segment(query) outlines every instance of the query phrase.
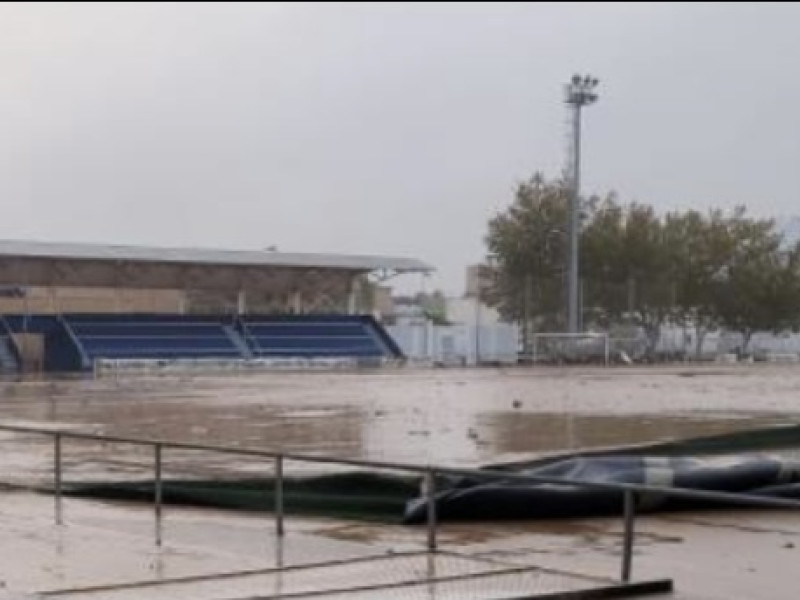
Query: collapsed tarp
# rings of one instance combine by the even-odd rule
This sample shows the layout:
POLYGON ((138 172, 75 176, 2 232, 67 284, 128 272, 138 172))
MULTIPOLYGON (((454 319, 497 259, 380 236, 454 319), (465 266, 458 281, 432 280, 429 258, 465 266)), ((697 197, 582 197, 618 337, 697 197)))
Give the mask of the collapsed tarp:
MULTIPOLYGON (((800 425, 790 425, 601 452, 591 451, 521 463, 488 466, 484 469, 496 475, 505 473, 606 483, 629 483, 800 499, 800 425)), ((501 477, 488 481, 479 477, 437 477, 436 511, 440 520, 479 519, 490 520, 615 515, 622 511, 622 493, 616 490, 589 488, 573 484, 548 484, 524 482, 501 477)), ((426 505, 418 477, 371 472, 356 472, 285 478, 284 503, 288 513, 395 522, 416 523, 426 518, 426 505)), ((274 510, 274 480, 249 478, 238 480, 164 480, 163 502, 170 503, 253 510, 274 510)), ((153 481, 95 483, 71 483, 64 492, 78 496, 153 501, 153 481)), ((718 502, 669 498, 661 494, 646 493, 636 496, 637 511, 674 510, 725 506, 718 502)))
MULTIPOLYGON (((534 477, 563 479, 607 484, 624 483, 800 499, 800 463, 775 456, 755 455, 692 458, 688 457, 624 456, 596 456, 572 458, 526 468, 518 465, 509 473, 534 477)), ((486 520, 597 516, 621 513, 624 496, 619 490, 568 483, 540 483, 502 478, 492 481, 476 477, 463 477, 436 482, 439 490, 435 497, 437 515, 440 520, 486 520)), ((723 502, 673 497, 660 493, 636 494, 637 511, 671 510, 725 505, 723 502)), ((425 521, 427 513, 426 498, 420 497, 408 502, 404 519, 407 524, 425 521)))
MULTIPOLYGON (((349 472, 308 476, 285 477, 283 481, 283 502, 286 513, 386 522, 400 522, 407 502, 419 491, 417 478, 366 472, 349 472)), ((162 499, 165 504, 259 511, 272 511, 275 507, 275 481, 272 477, 221 480, 179 479, 165 479, 162 484, 162 499)), ((73 482, 65 485, 64 493, 69 496, 121 500, 153 501, 155 492, 153 480, 139 481, 118 481, 83 483, 73 482)))

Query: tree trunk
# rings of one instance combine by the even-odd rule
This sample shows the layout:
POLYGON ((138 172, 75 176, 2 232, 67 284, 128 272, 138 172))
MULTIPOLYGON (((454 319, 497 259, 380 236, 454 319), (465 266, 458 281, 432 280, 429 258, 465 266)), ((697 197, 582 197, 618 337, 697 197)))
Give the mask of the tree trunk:
POLYGON ((707 328, 700 326, 696 326, 695 329, 696 340, 695 341, 695 359, 699 361, 702 357, 702 353, 703 343, 705 338, 707 334, 707 328))
POLYGON ((748 355, 749 346, 753 333, 751 329, 742 331, 743 340, 741 352, 742 356, 748 355))
POLYGON ((647 341, 646 354, 650 360, 654 360, 657 346, 660 338, 661 328, 659 323, 650 323, 643 326, 647 341))

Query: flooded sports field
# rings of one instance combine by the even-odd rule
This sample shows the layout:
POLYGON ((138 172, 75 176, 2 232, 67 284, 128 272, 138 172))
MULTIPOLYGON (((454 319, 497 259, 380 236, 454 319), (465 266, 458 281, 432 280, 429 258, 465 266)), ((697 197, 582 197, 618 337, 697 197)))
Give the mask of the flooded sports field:
POLYGON ((434 370, 385 369, 360 372, 306 372, 211 376, 167 376, 90 379, 10 381, 0 382, 0 417, 3 421, 75 426, 98 433, 232 445, 356 458, 475 466, 486 462, 512 460, 551 451, 646 442, 730 431, 762 425, 800 420, 800 371, 797 367, 756 365, 645 368, 434 370))
MULTIPOLYGON (((800 367, 758 364, 611 368, 416 369, 205 375, 106 376, 99 379, 35 379, 0 382, 0 424, 44 427, 112 435, 224 445, 297 453, 463 467, 521 460, 557 452, 668 440, 800 422, 800 367)), ((679 598, 795 598, 797 594, 789 566, 800 559, 800 518, 791 513, 749 510, 647 516, 639 519, 635 572, 648 577, 675 577, 679 598)), ((202 524, 190 529, 198 511, 174 509, 166 529, 167 547, 156 552, 140 537, 152 534, 145 509, 134 505, 112 514, 114 503, 70 499, 66 515, 93 531, 120 528, 136 539, 126 551, 137 560, 103 558, 122 579, 141 579, 155 568, 182 575, 208 568, 208 564, 232 565, 239 551, 253 564, 265 517, 239 514, 231 522, 243 533, 226 541, 223 558, 212 542, 224 528, 224 511, 216 511, 205 542, 202 524)), ((442 529, 442 543, 468 554, 519 565, 534 562, 547 568, 570 568, 604 577, 616 572, 621 538, 621 520, 602 518, 554 522, 447 524, 442 529)), ((329 544, 336 553, 358 556, 370 549, 404 550, 421 542, 419 529, 323 519, 296 519, 292 526, 315 538, 305 546, 295 539, 295 555, 311 554, 329 544)), ((151 455, 143 449, 122 452, 72 440, 64 449, 66 480, 150 475, 151 455)), ((64 530, 50 530, 51 511, 43 498, 29 501, 10 491, 0 515, 5 541, 12 544, 16 534, 42 543, 93 547, 94 535, 71 528, 72 542, 64 542, 64 530), (35 534, 18 524, 39 522, 35 534)), ((3 482, 44 482, 53 476, 50 441, 27 436, 4 436, 5 449, 0 465, 3 482)), ((3 560, 26 562, 15 571, 19 590, 64 592, 69 586, 98 583, 97 573, 84 564, 77 580, 67 553, 53 559, 58 566, 31 567, 25 554, 7 553, 3 560)), ((174 451, 165 474, 214 476, 263 470, 263 462, 174 451)), ((6 573, 5 580, 14 583, 15 575, 6 573)))

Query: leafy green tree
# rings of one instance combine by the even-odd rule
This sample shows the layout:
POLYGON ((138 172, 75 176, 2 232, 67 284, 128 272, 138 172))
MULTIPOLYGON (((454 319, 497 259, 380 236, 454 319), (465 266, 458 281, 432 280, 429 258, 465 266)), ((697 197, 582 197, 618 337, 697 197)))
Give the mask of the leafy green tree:
POLYGON ((521 322, 534 317, 543 328, 563 329, 564 268, 567 248, 564 231, 567 215, 568 198, 567 189, 562 181, 548 181, 539 173, 517 187, 514 201, 510 207, 490 220, 486 242, 489 252, 489 261, 495 268, 494 286, 486 295, 486 301, 498 308, 504 319, 521 322))
POLYGON ((624 314, 629 305, 628 274, 624 262, 626 217, 624 207, 618 204, 614 196, 610 196, 595 206, 589 215, 589 221, 581 236, 581 270, 583 294, 582 302, 585 324, 606 329, 620 320, 620 315, 624 314))
POLYGON ((669 243, 674 267, 675 303, 673 315, 675 323, 694 328, 695 354, 699 358, 706 335, 720 327, 720 320, 715 306, 716 288, 718 284, 718 275, 728 263, 735 245, 729 231, 728 220, 720 210, 713 210, 707 215, 691 210, 683 213, 673 212, 665 216, 665 227, 669 232, 669 243))
POLYGON ((583 235, 583 275, 589 289, 587 300, 596 321, 608 325, 615 322, 628 322, 640 327, 646 336, 648 354, 653 354, 660 338, 662 327, 673 316, 675 305, 675 271, 680 268, 673 247, 672 232, 650 206, 636 203, 621 208, 612 198, 600 204, 595 210, 583 235))
POLYGON ((436 290, 431 293, 418 293, 415 297, 415 303, 422 308, 426 316, 433 324, 440 325, 450 324, 447 318, 447 305, 446 298, 443 292, 439 290, 436 290))
MULTIPOLYGON (((612 194, 602 199, 594 197, 585 203, 584 227, 581 236, 581 284, 585 325, 607 329, 622 325, 634 326, 646 334, 648 355, 654 355, 664 324, 690 326, 694 329, 698 356, 708 332, 722 327, 742 333, 745 351, 755 331, 783 331, 800 327, 800 246, 786 250, 772 220, 750 218, 742 206, 727 214, 720 210, 672 212, 662 216, 647 204, 620 205, 612 194)), ((540 173, 518 187, 513 204, 490 220, 486 240, 495 281, 485 300, 497 307, 506 319, 529 324, 534 321, 537 331, 564 330, 566 239, 568 192, 562 180, 548 181, 540 173)))
POLYGON ((744 208, 740 208, 728 223, 732 251, 729 261, 716 275, 714 307, 723 326, 742 335, 741 352, 747 353, 752 335, 758 331, 769 331, 775 333, 797 328, 800 317, 800 272, 797 246, 789 250, 784 250, 782 236, 776 231, 772 220, 747 218, 744 208))

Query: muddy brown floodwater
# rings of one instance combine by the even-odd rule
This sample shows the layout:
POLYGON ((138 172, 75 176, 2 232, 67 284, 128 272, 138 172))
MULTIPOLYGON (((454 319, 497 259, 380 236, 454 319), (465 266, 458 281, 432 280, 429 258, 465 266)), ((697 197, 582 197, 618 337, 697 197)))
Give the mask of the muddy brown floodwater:
MULTIPOLYGON (((11 381, 0 381, 0 423, 67 427, 93 432, 371 459, 464 466, 523 459, 555 451, 667 440, 800 421, 800 368, 791 365, 679 366, 645 368, 393 369, 352 372, 273 373, 208 376, 167 376, 11 381)), ((800 527, 792 513, 717 513, 642 518, 635 565, 648 576, 675 576, 682 598, 797 598, 791 565, 800 560, 800 527)), ((620 520, 593 520, 589 522, 531 523, 515 526, 492 524, 444 527, 443 538, 460 549, 509 561, 534 559, 546 566, 571 566, 607 575, 616 568, 620 536, 620 520)), ((0 460, 2 477, 50 473, 49 447, 40 440, 25 440, 0 460)), ((408 529, 339 523, 320 535, 392 545, 413 535, 408 529)), ((72 441, 67 456, 70 477, 89 477, 105 472, 90 453, 79 454, 72 441)), ((214 465, 206 456, 202 466, 223 471, 233 465, 223 461, 214 465)), ((151 465, 150 455, 142 455, 142 464, 151 465)), ((195 460, 183 455, 184 467, 195 460)), ((122 460, 117 473, 126 472, 122 460)))
POLYGON ((745 367, 676 367, 619 369, 387 370, 350 373, 277 373, 230 376, 176 376, 0 382, 0 421, 80 425, 82 429, 111 434, 192 441, 385 460, 467 465, 521 458, 549 451, 652 441, 729 431, 767 424, 793 422, 800 419, 800 368, 758 365, 745 367))

